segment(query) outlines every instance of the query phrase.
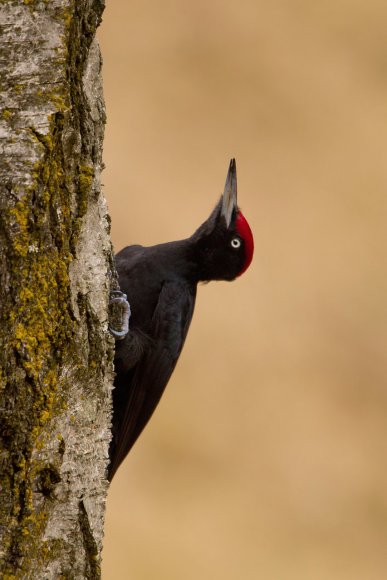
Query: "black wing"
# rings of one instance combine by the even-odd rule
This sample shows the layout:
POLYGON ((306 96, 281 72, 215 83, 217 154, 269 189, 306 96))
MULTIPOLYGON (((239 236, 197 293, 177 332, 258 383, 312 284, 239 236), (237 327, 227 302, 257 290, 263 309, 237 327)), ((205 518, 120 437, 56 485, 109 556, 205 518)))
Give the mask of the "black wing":
POLYGON ((153 315, 151 336, 152 340, 148 349, 138 363, 123 376, 119 377, 116 386, 113 420, 113 438, 110 449, 110 464, 108 470, 108 477, 110 481, 119 466, 126 456, 152 415, 170 378, 182 349, 193 314, 196 292, 196 287, 179 280, 164 282, 160 293, 158 302, 153 315), (116 405, 121 407, 116 413, 116 405))

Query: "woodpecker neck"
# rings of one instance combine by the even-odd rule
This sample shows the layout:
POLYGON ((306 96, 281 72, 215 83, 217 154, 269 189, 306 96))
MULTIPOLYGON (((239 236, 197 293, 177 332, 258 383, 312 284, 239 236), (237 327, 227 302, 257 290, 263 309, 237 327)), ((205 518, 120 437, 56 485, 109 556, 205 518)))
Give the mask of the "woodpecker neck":
POLYGON ((147 255, 147 259, 153 263, 155 269, 159 271, 164 279, 172 278, 176 276, 183 278, 194 283, 198 282, 198 265, 195 256, 194 248, 190 238, 186 239, 170 242, 160 244, 146 248, 147 255))

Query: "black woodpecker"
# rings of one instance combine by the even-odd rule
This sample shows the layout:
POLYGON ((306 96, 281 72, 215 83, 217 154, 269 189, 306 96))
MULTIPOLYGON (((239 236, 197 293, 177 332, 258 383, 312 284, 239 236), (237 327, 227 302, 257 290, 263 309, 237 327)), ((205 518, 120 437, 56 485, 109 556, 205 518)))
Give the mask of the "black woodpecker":
POLYGON ((231 281, 242 274, 251 263, 254 249, 253 237, 249 225, 237 205, 237 181, 235 160, 231 159, 223 195, 208 219, 187 239, 146 247, 135 245, 127 246, 116 255, 116 265, 121 290, 127 295, 131 310, 130 329, 124 339, 116 342, 115 365, 116 374, 113 393, 113 418, 108 479, 112 478, 152 415, 172 374, 183 347, 194 311, 197 284, 202 281, 221 280, 231 281))

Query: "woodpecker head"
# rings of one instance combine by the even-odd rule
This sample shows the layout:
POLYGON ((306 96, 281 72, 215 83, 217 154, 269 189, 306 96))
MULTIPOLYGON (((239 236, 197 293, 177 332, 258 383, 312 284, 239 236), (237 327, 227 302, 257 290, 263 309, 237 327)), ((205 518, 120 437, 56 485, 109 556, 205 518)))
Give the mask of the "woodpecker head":
POLYGON ((191 239, 195 244, 196 260, 199 266, 200 280, 206 281, 213 280, 232 280, 241 275, 249 266, 252 260, 254 248, 253 236, 249 225, 237 205, 237 180, 235 159, 231 159, 223 194, 219 202, 210 216, 193 235, 191 239))

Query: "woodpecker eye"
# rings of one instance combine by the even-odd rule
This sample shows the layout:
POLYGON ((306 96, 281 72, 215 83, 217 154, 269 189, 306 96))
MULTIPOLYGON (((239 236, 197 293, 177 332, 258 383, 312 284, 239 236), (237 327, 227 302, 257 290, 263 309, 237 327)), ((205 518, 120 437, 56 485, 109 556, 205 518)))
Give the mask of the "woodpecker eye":
POLYGON ((231 240, 231 244, 232 248, 236 249, 240 248, 241 244, 241 243, 240 239, 236 237, 231 240))

